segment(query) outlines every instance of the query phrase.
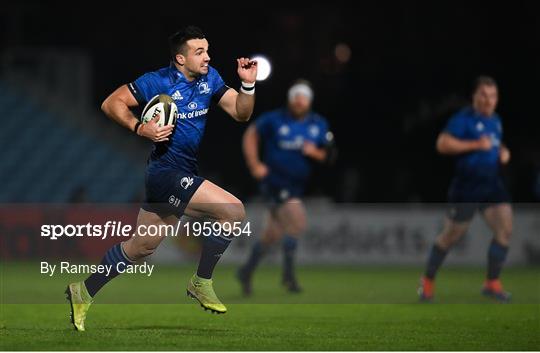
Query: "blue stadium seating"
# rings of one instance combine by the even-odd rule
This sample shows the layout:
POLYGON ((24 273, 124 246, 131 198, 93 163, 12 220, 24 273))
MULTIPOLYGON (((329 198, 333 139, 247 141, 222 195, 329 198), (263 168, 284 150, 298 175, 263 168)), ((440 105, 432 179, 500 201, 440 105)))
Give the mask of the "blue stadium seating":
POLYGON ((0 166, 0 203, 21 202, 68 202, 77 196, 86 202, 129 202, 137 199, 142 194, 144 178, 144 169, 132 163, 128 157, 107 144, 91 135, 72 126, 68 126, 65 121, 40 108, 36 103, 29 102, 27 97, 9 86, 0 80, 0 115, 3 119, 3 127, 0 131, 0 140, 2 148, 2 156, 0 166))

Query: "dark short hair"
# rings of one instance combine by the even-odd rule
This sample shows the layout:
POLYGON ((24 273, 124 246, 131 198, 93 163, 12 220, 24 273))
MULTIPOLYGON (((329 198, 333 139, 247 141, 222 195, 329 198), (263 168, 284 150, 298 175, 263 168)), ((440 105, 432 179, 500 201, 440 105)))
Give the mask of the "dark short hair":
POLYGON ((178 53, 184 53, 185 47, 186 42, 192 39, 204 39, 205 35, 201 29, 195 26, 190 25, 181 29, 169 37, 169 47, 171 59, 175 62, 175 58, 178 53))
POLYGON ((490 76, 483 75, 476 78, 473 83, 473 95, 477 91, 479 87, 484 86, 495 86, 497 89, 498 87, 497 83, 494 78, 490 76))

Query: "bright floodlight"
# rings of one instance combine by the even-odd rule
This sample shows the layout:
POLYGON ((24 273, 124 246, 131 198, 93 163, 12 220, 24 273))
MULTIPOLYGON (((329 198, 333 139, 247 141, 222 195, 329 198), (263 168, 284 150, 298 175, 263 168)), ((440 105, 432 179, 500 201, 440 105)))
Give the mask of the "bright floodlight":
POLYGON ((258 67, 256 80, 258 81, 262 81, 267 79, 270 75, 272 69, 271 66, 270 62, 266 57, 262 56, 256 56, 252 58, 252 60, 256 60, 258 64, 257 65, 258 67))

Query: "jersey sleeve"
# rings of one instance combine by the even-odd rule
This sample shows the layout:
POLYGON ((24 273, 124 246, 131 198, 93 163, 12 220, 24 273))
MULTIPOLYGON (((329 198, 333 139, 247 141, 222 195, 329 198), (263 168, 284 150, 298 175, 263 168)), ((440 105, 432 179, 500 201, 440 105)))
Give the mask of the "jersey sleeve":
POLYGON ((322 118, 319 124, 318 123, 320 131, 317 142, 317 146, 320 147, 325 147, 333 143, 333 135, 329 128, 327 121, 323 119, 322 118))
POLYGON ((218 72, 214 69, 211 70, 213 71, 211 84, 212 86, 212 101, 216 103, 218 103, 222 97, 229 88, 225 83, 224 81, 218 72))
POLYGON ((466 129, 466 123, 464 118, 458 115, 451 117, 450 119, 447 123, 443 131, 444 132, 448 133, 457 138, 463 138, 465 137, 466 129))
POLYGON ((503 131, 503 129, 502 120, 500 116, 497 116, 496 125, 497 130, 500 135, 501 139, 502 139, 504 129, 503 131))
POLYGON ((264 113, 256 119, 255 123, 255 127, 259 136, 263 139, 265 139, 269 138, 272 134, 272 118, 271 114, 267 113, 264 113))
POLYGON ((138 78, 134 81, 127 85, 130 91, 140 105, 144 105, 149 101, 155 96, 163 92, 160 91, 160 82, 157 74, 151 72, 143 75, 138 78))

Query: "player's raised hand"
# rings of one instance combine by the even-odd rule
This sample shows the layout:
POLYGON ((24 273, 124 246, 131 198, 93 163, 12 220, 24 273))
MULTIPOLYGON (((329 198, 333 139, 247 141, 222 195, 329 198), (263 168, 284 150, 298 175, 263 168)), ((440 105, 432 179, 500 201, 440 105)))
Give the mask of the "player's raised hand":
POLYGON ((242 82, 249 83, 253 83, 256 81, 257 71, 257 61, 246 58, 238 58, 237 61, 238 68, 237 69, 238 75, 242 82))
POLYGON ((143 136, 155 142, 163 142, 169 140, 168 136, 171 135, 175 125, 167 125, 160 127, 159 125, 158 127, 159 115, 154 118, 155 119, 150 120, 147 124, 142 125, 138 130, 138 135, 143 136))

